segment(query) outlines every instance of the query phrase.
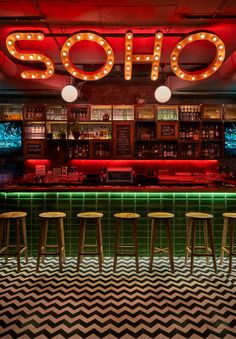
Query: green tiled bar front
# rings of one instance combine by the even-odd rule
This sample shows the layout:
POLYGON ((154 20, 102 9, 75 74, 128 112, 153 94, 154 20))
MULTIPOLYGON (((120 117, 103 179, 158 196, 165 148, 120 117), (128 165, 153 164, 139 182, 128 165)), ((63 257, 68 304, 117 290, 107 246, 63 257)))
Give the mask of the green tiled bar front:
MULTIPOLYGON (((1 212, 18 210, 27 212, 27 234, 29 246, 29 252, 30 256, 36 256, 39 236, 39 213, 46 211, 62 211, 66 213, 65 228, 66 256, 77 256, 78 232, 78 222, 77 213, 84 211, 99 211, 105 214, 102 220, 104 248, 104 252, 105 256, 113 256, 114 252, 115 232, 115 221, 113 214, 117 212, 128 211, 140 213, 141 217, 138 222, 139 252, 140 256, 149 256, 150 222, 147 217, 147 213, 155 211, 166 211, 174 213, 175 217, 172 224, 172 234, 175 256, 183 256, 185 252, 185 230, 186 224, 185 213, 189 211, 197 211, 210 213, 214 215, 213 225, 215 245, 218 256, 220 248, 223 222, 222 213, 236 211, 236 193, 219 193, 215 192, 211 193, 195 192, 159 192, 153 193, 143 192, 16 192, 12 193, 8 193, 0 193, 0 200, 1 212)), ((49 229, 49 242, 55 242, 55 235, 54 228, 49 229)), ((161 235, 161 246, 165 246, 165 232, 161 228, 158 235, 161 235)), ((88 242, 93 242, 95 233, 90 230, 87 235, 88 242)), ((123 233, 124 242, 128 240, 129 233, 128 224, 123 233)), ((202 235, 198 233, 198 239, 202 235)))

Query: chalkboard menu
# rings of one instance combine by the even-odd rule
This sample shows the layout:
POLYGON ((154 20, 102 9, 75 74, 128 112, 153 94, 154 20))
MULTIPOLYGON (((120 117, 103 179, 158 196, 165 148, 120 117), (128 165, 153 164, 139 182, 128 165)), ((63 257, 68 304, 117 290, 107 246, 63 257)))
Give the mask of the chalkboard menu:
POLYGON ((44 141, 25 141, 24 148, 24 153, 26 158, 42 158, 44 155, 44 141))
POLYGON ((124 158, 132 158, 133 154, 133 140, 134 136, 133 127, 133 123, 131 122, 115 122, 113 125, 113 135, 115 136, 113 140, 113 145, 114 155, 115 157, 124 158))

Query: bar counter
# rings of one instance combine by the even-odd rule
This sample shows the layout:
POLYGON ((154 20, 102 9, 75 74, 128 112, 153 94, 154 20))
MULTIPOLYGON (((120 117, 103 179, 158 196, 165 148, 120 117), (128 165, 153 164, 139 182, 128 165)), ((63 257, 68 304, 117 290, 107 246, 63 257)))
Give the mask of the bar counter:
MULTIPOLYGON (((216 251, 218 255, 221 242, 223 220, 222 213, 227 212, 235 212, 236 200, 236 190, 232 187, 227 188, 221 187, 169 187, 151 186, 147 187, 123 186, 100 186, 96 187, 56 185, 46 187, 42 185, 34 186, 18 186, 10 185, 1 188, 0 195, 0 200, 1 212, 18 210, 27 212, 27 231, 29 246, 29 254, 34 257, 37 253, 37 249, 39 236, 39 213, 46 211, 62 211, 66 213, 65 228, 66 252, 67 256, 77 256, 78 232, 78 224, 77 213, 84 211, 98 211, 103 213, 102 224, 103 230, 104 252, 105 256, 113 256, 114 252, 115 232, 115 221, 113 216, 115 212, 128 211, 140 213, 141 217, 138 222, 139 252, 140 256, 149 256, 150 229, 150 222, 147 217, 148 212, 161 211, 167 211, 175 214, 172 227, 172 233, 174 248, 174 256, 182 256, 185 252, 185 228, 186 222, 185 213, 191 211, 199 211, 213 214, 214 218, 213 222, 216 251)), ((49 230, 49 239, 53 240, 55 236, 53 232, 49 230)), ((165 245, 165 240, 161 239, 162 245, 165 245)))

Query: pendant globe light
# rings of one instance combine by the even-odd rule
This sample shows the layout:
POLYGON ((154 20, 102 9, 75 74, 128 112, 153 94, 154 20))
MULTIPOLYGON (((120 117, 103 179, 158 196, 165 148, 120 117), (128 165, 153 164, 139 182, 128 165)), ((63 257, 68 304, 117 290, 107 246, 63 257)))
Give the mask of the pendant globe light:
MULTIPOLYGON (((70 103, 75 101, 76 100, 78 96, 78 92, 76 88, 76 87, 72 86, 74 85, 68 84, 70 85, 67 85, 63 88, 61 92, 61 97, 62 95, 63 100, 70 103)), ((71 83, 71 78, 69 78, 69 82, 71 83)))
MULTIPOLYGON (((171 92, 170 88, 164 85, 160 85, 155 91, 154 95, 156 100, 161 103, 164 103, 170 100, 171 96, 171 92)), ((163 73, 164 68, 164 65, 162 65, 162 82, 163 80, 164 71, 163 73)))

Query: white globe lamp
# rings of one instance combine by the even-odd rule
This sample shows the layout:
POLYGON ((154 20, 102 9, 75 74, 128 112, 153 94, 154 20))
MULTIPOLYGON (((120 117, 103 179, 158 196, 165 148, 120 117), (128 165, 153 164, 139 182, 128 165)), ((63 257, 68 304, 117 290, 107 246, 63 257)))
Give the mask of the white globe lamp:
POLYGON ((78 91, 77 90, 74 86, 70 85, 65 86, 62 90, 61 93, 62 98, 67 102, 73 102, 77 99, 78 95, 78 91))
POLYGON ((170 89, 166 86, 159 86, 155 91, 154 96, 155 94, 155 98, 158 102, 163 103, 168 102, 171 97, 171 93, 170 89))

